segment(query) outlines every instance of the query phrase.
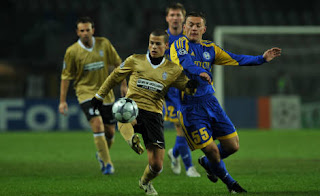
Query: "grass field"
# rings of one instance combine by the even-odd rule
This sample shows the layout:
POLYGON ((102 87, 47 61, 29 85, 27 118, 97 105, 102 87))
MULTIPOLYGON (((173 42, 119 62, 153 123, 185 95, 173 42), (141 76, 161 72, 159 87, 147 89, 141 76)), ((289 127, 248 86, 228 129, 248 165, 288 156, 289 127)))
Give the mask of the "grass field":
MULTIPOLYGON (((59 132, 31 133, 24 132, 12 133, 6 132, 0 134, 0 196, 29 195, 66 195, 70 196, 93 195, 105 196, 114 195, 144 195, 143 191, 138 187, 138 181, 147 163, 146 153, 140 156, 134 153, 124 141, 118 132, 112 149, 111 155, 117 172, 111 176, 104 176, 100 173, 98 163, 95 159, 95 148, 93 142, 93 135, 89 132, 59 132)), ((246 195, 320 195, 320 130, 290 131, 263 131, 239 130, 240 140, 240 151, 225 160, 229 173, 250 193, 246 195)), ((215 184, 211 183, 205 176, 205 171, 197 164, 197 159, 202 153, 198 150, 192 153, 194 164, 203 177, 199 178, 187 178, 183 169, 181 176, 174 175, 170 170, 169 158, 165 157, 163 173, 152 182, 160 195, 196 195, 200 196, 211 195, 228 195, 227 188, 220 180, 215 184)), ((167 150, 173 146, 175 139, 175 131, 165 131, 167 150)))

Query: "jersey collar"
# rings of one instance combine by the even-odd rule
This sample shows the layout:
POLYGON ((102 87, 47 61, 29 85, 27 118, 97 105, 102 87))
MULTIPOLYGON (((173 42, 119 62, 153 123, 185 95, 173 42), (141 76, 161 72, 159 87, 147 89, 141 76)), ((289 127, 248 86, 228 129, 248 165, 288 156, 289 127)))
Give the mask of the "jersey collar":
POLYGON ((84 49, 90 52, 92 52, 95 45, 95 39, 96 38, 92 37, 93 43, 91 48, 88 48, 84 46, 80 39, 78 39, 78 44, 84 49))
POLYGON ((152 64, 152 63, 149 57, 149 50, 146 55, 146 57, 151 66, 155 69, 157 68, 165 62, 165 57, 163 57, 162 61, 160 61, 162 62, 157 65, 152 64))

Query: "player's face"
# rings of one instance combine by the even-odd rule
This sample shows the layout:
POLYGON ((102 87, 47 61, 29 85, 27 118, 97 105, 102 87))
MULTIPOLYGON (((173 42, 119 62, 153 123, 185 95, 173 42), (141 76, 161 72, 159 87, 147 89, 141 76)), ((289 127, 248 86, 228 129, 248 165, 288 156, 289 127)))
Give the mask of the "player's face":
POLYGON ((88 43, 92 41, 92 37, 94 33, 94 28, 92 28, 92 24, 90 23, 79 23, 77 27, 78 27, 77 30, 77 34, 79 37, 82 43, 85 43, 83 44, 88 45, 88 43))
POLYGON ((192 16, 188 17, 184 26, 184 30, 187 37, 191 42, 194 42, 198 43, 202 40, 202 36, 206 31, 206 27, 204 23, 204 20, 200 17, 195 17, 192 16))
POLYGON ((170 29, 170 27, 176 29, 180 27, 181 28, 184 21, 185 20, 182 12, 180 9, 169 9, 168 15, 166 16, 166 20, 170 29))
POLYGON ((168 43, 165 43, 164 37, 162 36, 155 36, 151 34, 149 38, 149 47, 148 47, 151 57, 156 58, 164 56, 165 51, 168 47, 168 43))

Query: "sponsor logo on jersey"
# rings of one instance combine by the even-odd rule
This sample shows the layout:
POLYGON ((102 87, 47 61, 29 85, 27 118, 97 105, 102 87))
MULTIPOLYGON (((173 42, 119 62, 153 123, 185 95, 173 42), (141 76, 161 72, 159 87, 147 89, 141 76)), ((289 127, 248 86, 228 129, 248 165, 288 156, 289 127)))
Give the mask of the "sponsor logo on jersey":
POLYGON ((144 79, 138 79, 137 82, 137 86, 141 88, 147 89, 151 91, 159 92, 159 93, 163 90, 164 86, 161 84, 157 82, 151 81, 144 79))
POLYGON ((209 52, 205 52, 204 51, 203 56, 206 60, 209 60, 211 57, 209 52))
POLYGON ((179 55, 185 55, 189 53, 183 48, 182 48, 178 50, 179 55))
POLYGON ((163 72, 162 76, 163 80, 166 80, 168 76, 167 72, 163 72))
POLYGON ((87 71, 91 71, 101 69, 104 67, 104 62, 102 61, 98 61, 100 62, 96 62, 84 65, 84 70, 87 71))

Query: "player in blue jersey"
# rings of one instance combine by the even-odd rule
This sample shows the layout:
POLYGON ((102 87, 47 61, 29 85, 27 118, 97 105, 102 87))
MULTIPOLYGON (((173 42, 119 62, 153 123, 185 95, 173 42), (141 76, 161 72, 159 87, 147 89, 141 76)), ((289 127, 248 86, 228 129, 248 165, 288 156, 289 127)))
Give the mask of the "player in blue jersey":
MULTIPOLYGON (((173 172, 177 175, 181 173, 181 169, 179 156, 181 156, 182 160, 184 164, 187 176, 192 177, 200 177, 200 174, 196 170, 192 163, 191 152, 186 140, 181 126, 177 117, 177 111, 179 110, 181 102, 181 92, 178 88, 171 87, 165 97, 164 111, 163 112, 165 121, 173 122, 176 129, 177 134, 175 143, 174 147, 168 150, 168 156, 171 161, 171 168, 173 172)), ((183 36, 183 23, 185 19, 186 11, 183 5, 179 3, 174 3, 166 8, 166 21, 168 25, 167 33, 169 34, 169 46, 176 40, 183 36)), ((168 59, 170 59, 170 50, 168 49, 165 53, 168 59)))
POLYGON ((256 56, 244 55, 237 55, 224 50, 210 41, 202 40, 202 36, 206 31, 206 21, 204 15, 200 13, 192 12, 186 16, 186 22, 184 26, 185 35, 171 45, 170 52, 170 56, 172 61, 182 66, 186 75, 190 78, 199 82, 195 95, 185 95, 178 113, 179 119, 184 131, 191 150, 200 149, 204 152, 205 156, 199 158, 200 165, 206 169, 208 177, 211 181, 216 182, 216 176, 220 178, 227 186, 230 193, 238 193, 247 192, 229 174, 226 169, 223 159, 236 152, 239 148, 239 138, 236 129, 229 118, 221 107, 213 94, 215 92, 212 82, 212 76, 211 71, 213 64, 241 66, 250 65, 259 65, 268 62, 281 55, 281 48, 272 48, 264 52, 263 55, 256 56), (214 140, 220 140, 217 146, 214 140))

